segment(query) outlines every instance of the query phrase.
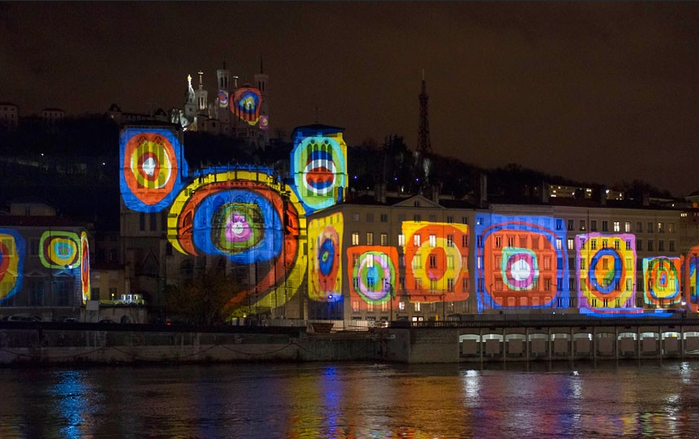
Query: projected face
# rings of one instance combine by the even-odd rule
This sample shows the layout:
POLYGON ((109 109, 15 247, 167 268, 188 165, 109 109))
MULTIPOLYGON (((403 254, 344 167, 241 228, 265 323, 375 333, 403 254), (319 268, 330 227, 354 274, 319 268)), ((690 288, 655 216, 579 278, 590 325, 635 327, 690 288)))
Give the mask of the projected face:
POLYGON ((478 301, 479 310, 495 308, 537 308, 557 306, 557 298, 567 298, 568 291, 560 285, 567 276, 567 258, 562 243, 565 238, 565 232, 555 229, 555 219, 550 217, 511 217, 499 215, 477 215, 476 235, 482 243, 478 249, 477 275, 478 301))
POLYGON ((202 175, 184 189, 175 200, 168 216, 168 235, 171 243, 175 249, 185 254, 223 256, 236 265, 252 267, 253 285, 236 296, 236 301, 248 303, 248 296, 254 295, 253 300, 279 307, 293 295, 305 276, 307 257, 298 249, 298 236, 305 224, 302 207, 293 195, 286 202, 278 189, 269 184, 270 175, 259 172, 236 170, 230 172, 202 175))
POLYGON ((301 201, 309 212, 328 207, 336 203, 336 191, 340 188, 345 188, 347 183, 346 160, 346 145, 342 139, 341 133, 337 133, 332 137, 326 136, 296 137, 294 150, 292 152, 291 172, 294 178, 295 190, 301 201))
POLYGON ((683 258, 679 257, 653 257, 653 258, 643 258, 643 272, 645 288, 644 301, 647 304, 653 306, 669 306, 681 303, 680 282, 683 258))
POLYGON ((39 256, 43 266, 48 268, 61 269, 70 269, 78 267, 81 263, 81 241, 77 234, 63 231, 49 231, 43 233, 39 244, 40 248, 39 256))
POLYGON ((604 235, 595 233, 576 236, 577 267, 580 289, 579 299, 581 308, 601 313, 620 313, 637 312, 633 299, 635 288, 635 267, 636 263, 635 244, 635 236, 630 234, 604 235))
POLYGON ((452 301, 467 300, 469 293, 464 288, 464 279, 468 278, 468 266, 467 262, 468 252, 468 225, 444 223, 431 223, 404 221, 402 225, 402 230, 405 237, 405 246, 404 250, 406 265, 405 276, 405 286, 411 295, 422 296, 414 299, 423 302, 447 300, 452 301))
POLYGON ((0 229, 0 303, 15 295, 22 287, 25 251, 25 243, 23 238, 15 231, 8 229, 0 229))
POLYGON ((328 217, 310 221, 308 228, 309 244, 309 299, 317 301, 338 301, 342 299, 342 289, 341 280, 342 276, 341 265, 341 259, 342 251, 341 246, 343 229, 342 214, 338 213, 328 217))
MULTIPOLYGON (((351 299, 357 298, 368 304, 379 305, 390 301, 400 289, 397 266, 398 254, 396 248, 384 246, 353 246, 348 249, 348 274, 351 299)), ((397 302, 390 304, 396 306, 397 302)))
POLYGON ((228 91, 224 90, 220 90, 218 93, 219 106, 222 108, 227 108, 229 103, 228 101, 229 97, 228 91))
POLYGON ((159 129, 127 129, 122 132, 120 143, 121 169, 121 193, 127 207, 132 210, 143 212, 156 212, 168 206, 174 197, 181 184, 180 172, 186 172, 186 165, 178 162, 181 152, 181 147, 179 142, 171 131, 159 129))

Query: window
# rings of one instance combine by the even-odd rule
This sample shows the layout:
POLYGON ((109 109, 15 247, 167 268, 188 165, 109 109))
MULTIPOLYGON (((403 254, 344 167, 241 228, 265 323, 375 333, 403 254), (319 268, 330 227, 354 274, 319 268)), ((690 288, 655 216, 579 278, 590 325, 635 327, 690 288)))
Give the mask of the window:
POLYGON ((510 247, 514 247, 515 245, 515 238, 513 237, 508 237, 508 246, 510 247))
POLYGON ((649 251, 653 251, 653 240, 649 240, 647 244, 648 244, 647 246, 647 250, 649 251))
POLYGON ((637 233, 641 233, 643 231, 642 222, 637 222, 636 227, 636 231, 637 233))
POLYGON ((675 242, 674 240, 670 240, 669 243, 669 251, 673 251, 672 252, 676 251, 675 248, 675 242))
MULTIPOLYGON (((467 226, 468 222, 468 218, 466 217, 462 217, 462 224, 466 224, 467 226)), ((480 223, 479 224, 480 226, 480 223)))
POLYGON ((353 302, 352 300, 352 308, 353 312, 358 312, 359 310, 359 302, 358 300, 354 300, 353 302))
POLYGON ((354 277, 353 279, 354 289, 358 291, 360 287, 360 279, 358 277, 354 277))
POLYGON ((421 303, 419 302, 417 302, 414 304, 415 312, 420 312, 421 308, 421 303))
POLYGON ((453 278, 448 278, 447 281, 447 291, 450 292, 454 292, 454 283, 455 283, 453 278))
POLYGON ((414 243, 413 243, 415 247, 419 247, 421 244, 421 238, 420 234, 415 234, 413 237, 413 239, 414 243))
POLYGON ((638 251, 642 251, 643 245, 643 241, 641 239, 637 239, 636 242, 636 250, 638 251))
POLYGON ((415 214, 413 217, 414 222, 420 222, 421 220, 421 215, 419 214, 415 214))
POLYGON ((659 233, 664 233, 664 223, 662 222, 658 222, 657 225, 658 226, 657 231, 659 233))
POLYGON ((432 254, 430 255, 429 256, 429 268, 437 268, 437 260, 436 255, 432 254))
POLYGON ((602 248, 604 249, 608 248, 608 241, 607 239, 603 239, 602 242, 602 248))
POLYGON ((647 225, 647 233, 653 233, 653 224, 652 222, 648 222, 647 225))
POLYGON ((544 257, 544 261, 543 259, 544 265, 544 269, 546 270, 550 270, 551 268, 551 257, 544 257))
POLYGON ((675 223, 669 223, 668 226, 668 233, 674 234, 675 232, 675 223))
POLYGON ((659 240, 658 245, 658 251, 662 252, 665 251, 664 246, 664 242, 663 240, 659 240))
POLYGON ((352 245, 359 245, 359 232, 352 232, 352 245))
POLYGON ((454 235, 449 234, 448 236, 447 234, 447 247, 454 247, 454 245, 453 241, 454 235))
POLYGON ((449 254, 451 255, 447 255, 447 268, 450 269, 454 269, 454 255, 449 254))
POLYGON ((593 240, 595 239, 591 240, 590 241, 590 249, 592 250, 596 250, 597 248, 597 240, 593 240))
POLYGON ((429 246, 432 248, 436 247, 437 243, 436 242, 436 235, 432 234, 430 234, 429 237, 429 246))
POLYGON ((453 216, 447 216, 446 219, 446 223, 453 223, 453 216))
POLYGON ((386 214, 381 214, 380 217, 380 222, 384 223, 388 222, 388 215, 386 214))
POLYGON ((388 244, 388 237, 387 233, 381 233, 380 238, 380 245, 385 246, 389 245, 388 244))
POLYGON ((603 222, 602 220, 602 231, 605 232, 609 231, 608 225, 608 221, 604 220, 603 222))
POLYGON ((373 232, 367 232, 366 240, 366 244, 369 245, 373 245, 373 232))
POLYGON ((630 240, 626 240, 625 242, 626 246, 626 250, 631 250, 631 242, 630 240))
POLYGON ((579 220, 579 230, 581 231, 585 231, 586 229, 586 224, 585 220, 579 220))
POLYGON ((145 217, 145 213, 140 213, 139 216, 139 230, 141 231, 145 231, 145 221, 146 223, 145 217))
POLYGON ((467 292, 469 288, 469 280, 467 277, 463 277, 462 280, 462 292, 467 292))
POLYGON ((352 216, 352 221, 357 222, 361 221, 360 220, 360 214, 358 213, 353 213, 352 216))
POLYGON ((556 219, 556 230, 562 230, 563 228, 563 220, 559 219, 556 219))
POLYGON ((616 232, 620 232, 620 222, 618 221, 614 221, 613 224, 613 231, 616 232))
POLYGON ((374 221, 374 214, 372 213, 367 213, 366 216, 366 221, 369 223, 373 223, 374 221))
POLYGON ((627 234, 628 233, 632 231, 631 227, 631 223, 630 221, 626 221, 624 225, 624 230, 627 234))
POLYGON ((560 250, 562 247, 562 240, 559 238, 557 238, 556 241, 556 249, 560 250))
POLYGON ((412 260, 412 268, 415 269, 420 269, 422 268, 421 263, 421 258, 419 257, 413 257, 412 260))
MULTIPOLYGON (((468 235, 462 235, 462 246, 463 248, 467 248, 468 246, 468 235)), ((481 245, 482 247, 482 243, 481 241, 481 245)), ((481 239, 481 237, 478 238, 481 239)))
POLYGON ((570 231, 574 230, 574 220, 568 220, 567 225, 567 230, 570 231))
POLYGON ((573 250, 575 249, 574 240, 573 238, 568 238, 567 241, 567 246, 568 250, 573 250))
POLYGON ((596 232, 597 230, 597 221, 595 220, 591 220, 590 225, 590 229, 592 232, 596 232))
POLYGON ((482 236, 477 236, 477 248, 483 248, 483 245, 482 236))

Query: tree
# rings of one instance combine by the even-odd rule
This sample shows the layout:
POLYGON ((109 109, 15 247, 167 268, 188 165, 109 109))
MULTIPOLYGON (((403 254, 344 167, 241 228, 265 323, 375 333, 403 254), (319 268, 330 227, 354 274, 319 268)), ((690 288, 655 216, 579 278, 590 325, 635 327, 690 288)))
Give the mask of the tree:
POLYGON ((192 280, 188 280, 180 286, 169 285, 166 291, 166 308, 169 315, 177 315, 199 325, 212 325, 224 322, 233 312, 230 302, 237 294, 234 290, 230 280, 226 278, 225 271, 217 267, 211 267, 192 280))

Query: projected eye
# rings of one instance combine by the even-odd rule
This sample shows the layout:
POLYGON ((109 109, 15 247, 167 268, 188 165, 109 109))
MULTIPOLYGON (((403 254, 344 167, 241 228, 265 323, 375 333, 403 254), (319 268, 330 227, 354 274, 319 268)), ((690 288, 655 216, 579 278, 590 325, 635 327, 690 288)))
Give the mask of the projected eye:
POLYGON ((336 190, 346 187, 346 147, 341 137, 336 138, 321 136, 311 137, 300 137, 295 141, 296 145, 292 153, 291 172, 294 176, 295 190, 307 210, 311 211, 331 206, 336 202, 336 190))
POLYGON ((521 291, 533 289, 539 278, 539 273, 537 255, 532 250, 513 247, 507 247, 503 249, 501 270, 504 281, 508 288, 521 291))
POLYGON ((340 264, 341 258, 342 214, 338 213, 326 218, 311 221, 308 228, 309 240, 315 243, 309 256, 311 260, 309 267, 309 299, 317 301, 338 301, 342 299, 341 276, 340 264), (330 221, 333 225, 322 225, 330 221))
POLYGON ((63 269, 67 267, 71 268, 75 268, 81 263, 80 256, 81 248, 80 239, 77 234, 69 232, 59 231, 51 231, 49 232, 44 232, 41 237, 39 246, 40 250, 39 256, 44 267, 50 268, 63 269))
POLYGON ((682 262, 682 258, 661 257, 643 258, 643 271, 646 288, 644 299, 647 304, 652 305, 668 305, 680 303, 681 299, 680 290, 680 277, 682 262))
POLYGON ((253 284, 245 286, 236 299, 277 307, 294 295, 302 281, 307 268, 306 257, 298 252, 298 236, 301 229, 298 209, 302 207, 292 195, 285 202, 280 192, 269 185, 269 175, 258 172, 241 171, 236 171, 235 179, 227 173, 207 174, 198 178, 177 195, 168 216, 168 238, 175 249, 188 255, 208 255, 225 257, 236 266, 251 266, 253 284))
POLYGON ((220 108, 227 108, 228 106, 228 92, 224 90, 220 90, 218 94, 219 104, 220 108))
POLYGON ((0 302, 1 302, 11 297, 21 290, 23 277, 23 268, 25 252, 25 244, 23 238, 14 231, 6 229, 0 229, 0 302))
POLYGON ((177 158, 181 147, 178 141, 170 131, 164 130, 150 130, 127 129, 121 135, 121 192, 126 205, 133 210, 144 212, 155 212, 164 208, 170 203, 181 182, 178 172, 187 170, 183 163, 181 170, 177 158))

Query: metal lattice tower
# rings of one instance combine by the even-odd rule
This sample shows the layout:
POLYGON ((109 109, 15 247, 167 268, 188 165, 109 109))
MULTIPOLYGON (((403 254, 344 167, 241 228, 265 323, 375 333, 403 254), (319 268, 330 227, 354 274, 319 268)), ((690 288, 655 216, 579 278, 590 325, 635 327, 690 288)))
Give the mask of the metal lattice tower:
POLYGON ((426 85, 424 72, 423 68, 422 76, 421 92, 419 96, 420 110, 419 127, 418 136, 417 151, 422 154, 429 154, 432 152, 429 128, 428 101, 428 96, 426 92, 426 85))

